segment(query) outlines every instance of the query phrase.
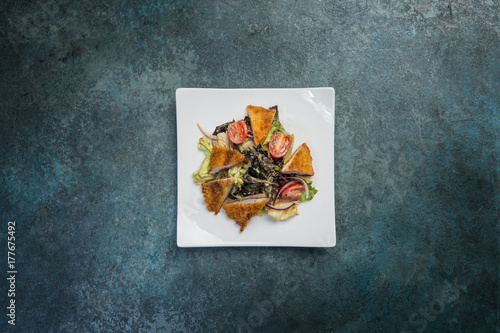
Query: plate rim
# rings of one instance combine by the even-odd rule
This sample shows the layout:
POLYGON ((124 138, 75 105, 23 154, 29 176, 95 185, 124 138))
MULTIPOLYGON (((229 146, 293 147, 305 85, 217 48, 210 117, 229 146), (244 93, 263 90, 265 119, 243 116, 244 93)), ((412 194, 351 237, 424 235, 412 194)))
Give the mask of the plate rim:
POLYGON ((335 102, 336 92, 333 87, 319 86, 321 87, 305 87, 283 88, 230 88, 180 87, 176 89, 175 97, 176 99, 176 123, 177 157, 177 189, 176 198, 177 202, 176 215, 176 239, 177 247, 182 248, 214 248, 218 247, 223 248, 230 247, 271 247, 276 248, 280 247, 287 248, 328 248, 335 247, 337 242, 335 199, 335 110, 335 102), (252 241, 253 242, 245 241, 240 242, 224 241, 220 244, 198 244, 194 245, 186 242, 179 234, 179 210, 180 206, 179 195, 179 170, 180 172, 179 158, 179 94, 189 91, 277 91, 275 90, 288 91, 326 90, 332 91, 332 125, 333 143, 332 147, 333 159, 333 188, 332 195, 333 203, 332 207, 333 213, 333 219, 332 224, 333 230, 333 239, 328 238, 327 242, 323 245, 301 244, 275 244, 265 241, 260 242, 252 241))

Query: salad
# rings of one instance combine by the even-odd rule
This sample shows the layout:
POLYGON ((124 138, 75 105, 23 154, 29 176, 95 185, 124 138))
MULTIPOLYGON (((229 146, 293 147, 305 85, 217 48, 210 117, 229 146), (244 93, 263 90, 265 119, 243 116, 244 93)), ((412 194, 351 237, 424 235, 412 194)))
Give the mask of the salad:
POLYGON ((317 192, 312 183, 311 177, 314 173, 310 151, 305 143, 293 150, 295 137, 285 129, 279 118, 278 105, 267 108, 249 105, 247 109, 249 114, 242 119, 230 121, 219 125, 210 133, 198 125, 203 134, 197 146, 205 153, 205 157, 199 169, 192 174, 196 184, 201 186, 208 209, 216 214, 222 209, 241 226, 241 232, 246 227, 249 220, 256 215, 268 215, 277 220, 286 220, 298 214, 298 205, 313 199, 317 192))

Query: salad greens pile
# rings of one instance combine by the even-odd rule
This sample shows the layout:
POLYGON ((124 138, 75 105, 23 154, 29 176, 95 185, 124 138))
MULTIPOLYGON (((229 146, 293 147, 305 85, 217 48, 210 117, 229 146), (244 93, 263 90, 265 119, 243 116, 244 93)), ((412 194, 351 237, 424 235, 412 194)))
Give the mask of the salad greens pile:
POLYGON ((239 144, 232 143, 228 138, 228 126, 235 121, 222 124, 216 127, 213 133, 207 139, 207 134, 199 139, 198 148, 204 151, 206 155, 198 171, 193 173, 193 179, 198 186, 207 181, 229 177, 234 178, 234 183, 228 198, 230 200, 240 200, 251 197, 251 198, 266 197, 270 199, 267 205, 262 209, 261 214, 268 214, 279 221, 298 215, 297 205, 299 201, 307 201, 312 199, 317 192, 308 176, 301 176, 281 173, 281 170, 292 155, 294 136, 289 134, 280 122, 277 107, 273 107, 276 111, 271 127, 263 144, 255 145, 249 117, 245 117, 244 121, 247 126, 248 134, 245 140, 239 144), (214 174, 209 174, 211 153, 214 145, 232 149, 247 156, 248 163, 235 166, 214 174), (291 136, 291 144, 284 157, 274 158, 270 152, 269 145, 274 132, 281 132, 291 136), (284 200, 281 195, 281 190, 294 183, 303 185, 303 192, 300 197, 292 202, 284 200))

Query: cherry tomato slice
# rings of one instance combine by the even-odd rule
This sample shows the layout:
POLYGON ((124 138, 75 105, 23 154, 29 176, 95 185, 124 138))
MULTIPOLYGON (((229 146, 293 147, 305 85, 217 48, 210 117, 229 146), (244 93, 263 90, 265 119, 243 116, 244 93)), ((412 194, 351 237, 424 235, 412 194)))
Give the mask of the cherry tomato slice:
POLYGON ((246 124, 244 120, 240 120, 232 123, 228 125, 227 132, 229 139, 235 144, 240 144, 244 142, 247 137, 248 133, 248 129, 246 124))
POLYGON ((295 201, 299 200, 303 192, 305 192, 305 186, 302 184, 298 183, 294 183, 289 185, 288 185, 282 190, 281 195, 282 199, 286 201, 295 201))
POLYGON ((269 144, 269 150, 271 154, 274 158, 280 158, 286 155, 286 154, 290 148, 292 143, 292 139, 291 135, 280 132, 274 132, 271 137, 271 140, 269 144))

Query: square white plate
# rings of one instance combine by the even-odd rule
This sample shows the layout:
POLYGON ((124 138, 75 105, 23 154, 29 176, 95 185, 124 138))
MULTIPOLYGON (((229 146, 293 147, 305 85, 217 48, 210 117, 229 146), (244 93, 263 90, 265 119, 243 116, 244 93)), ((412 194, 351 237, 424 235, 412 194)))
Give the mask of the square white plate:
POLYGON ((180 247, 264 246, 315 247, 331 247, 336 244, 334 194, 334 88, 322 88, 270 89, 215 89, 181 88, 176 91, 177 119, 178 179, 177 244, 180 247), (197 147, 198 141, 202 134, 197 126, 197 122, 208 131, 212 133, 216 126, 229 121, 242 119, 248 114, 246 108, 249 104, 267 107, 277 105, 281 122, 287 131, 295 135, 294 149, 305 141, 311 151, 315 173, 311 179, 318 192, 312 200, 299 204, 299 215, 284 221, 277 221, 267 215, 253 217, 244 231, 240 232, 239 226, 232 220, 228 218, 222 208, 217 216, 207 210, 203 198, 200 186, 196 186, 192 178, 192 173, 198 170, 205 156, 197 147))

